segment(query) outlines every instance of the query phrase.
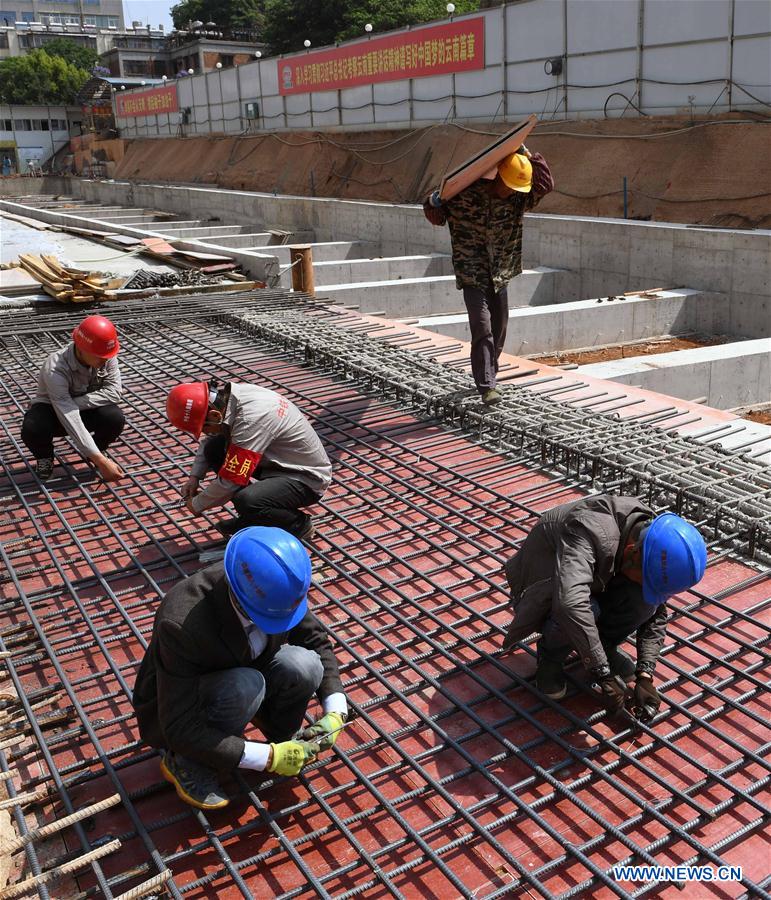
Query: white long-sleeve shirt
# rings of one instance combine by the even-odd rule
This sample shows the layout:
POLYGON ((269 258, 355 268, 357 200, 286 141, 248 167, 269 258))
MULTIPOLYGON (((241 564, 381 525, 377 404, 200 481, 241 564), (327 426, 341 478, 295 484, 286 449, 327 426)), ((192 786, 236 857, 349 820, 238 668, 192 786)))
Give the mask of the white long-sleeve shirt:
POLYGON ((78 362, 73 342, 67 346, 49 355, 39 372, 37 390, 34 403, 46 403, 51 405, 69 437, 84 456, 91 457, 99 453, 96 443, 81 419, 80 411, 119 402, 122 395, 122 385, 117 357, 107 360, 102 368, 95 369, 78 362))
MULTIPOLYGON (((261 478, 282 475, 294 478, 322 495, 331 481, 331 464, 319 438, 301 411, 286 398, 269 389, 250 384, 232 382, 230 396, 223 420, 230 428, 230 440, 225 461, 217 476, 191 503, 198 514, 206 509, 226 504, 239 489, 249 484, 253 472, 259 465, 261 478)), ((207 467, 203 441, 198 449, 190 474, 199 479, 205 476, 207 467)))

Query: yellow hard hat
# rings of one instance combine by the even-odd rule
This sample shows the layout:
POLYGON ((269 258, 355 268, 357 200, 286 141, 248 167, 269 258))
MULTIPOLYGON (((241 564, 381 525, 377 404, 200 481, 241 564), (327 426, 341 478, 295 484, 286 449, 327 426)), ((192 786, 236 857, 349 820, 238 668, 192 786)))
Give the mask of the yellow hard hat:
POLYGON ((517 192, 527 193, 531 191, 532 185, 532 166, 530 160, 524 155, 517 153, 513 153, 498 164, 498 173, 506 186, 517 192))

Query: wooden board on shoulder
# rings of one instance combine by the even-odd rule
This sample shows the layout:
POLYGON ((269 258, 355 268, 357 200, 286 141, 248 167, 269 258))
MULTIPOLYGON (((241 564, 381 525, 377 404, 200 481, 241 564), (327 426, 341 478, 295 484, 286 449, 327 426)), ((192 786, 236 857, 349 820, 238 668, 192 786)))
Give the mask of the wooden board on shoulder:
POLYGON ((441 184, 439 195, 442 201, 449 200, 494 168, 507 156, 516 151, 526 139, 537 123, 537 117, 532 114, 507 133, 502 135, 486 148, 467 160, 444 177, 441 184))

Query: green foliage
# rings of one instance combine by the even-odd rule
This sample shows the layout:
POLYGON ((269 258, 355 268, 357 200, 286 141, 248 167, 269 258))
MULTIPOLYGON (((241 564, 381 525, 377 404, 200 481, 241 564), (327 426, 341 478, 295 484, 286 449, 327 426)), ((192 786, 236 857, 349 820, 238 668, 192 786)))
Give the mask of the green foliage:
POLYGON ((97 63, 99 58, 98 52, 94 49, 82 46, 67 38, 56 38, 45 43, 44 50, 50 56, 58 56, 80 69, 90 72, 97 63))
POLYGON ((182 0, 171 8, 171 17, 176 28, 184 30, 191 21, 214 22, 220 30, 241 29, 253 29, 262 27, 264 0, 182 0))
MULTIPOLYGON (((371 22, 374 34, 409 25, 415 25, 447 17, 446 0, 182 0, 170 9, 175 28, 183 29, 192 21, 215 22, 221 30, 245 28, 261 29, 263 38, 276 53, 303 50, 304 39, 310 39, 314 48, 364 35, 364 25, 371 22)), ((479 0, 454 0, 457 14, 474 11, 479 8, 479 0)))
MULTIPOLYGON (((362 36, 364 32, 364 25, 370 22, 373 26, 372 35, 406 26, 422 24, 437 19, 447 19, 446 0, 366 0, 354 6, 351 2, 346 19, 346 25, 338 32, 336 40, 340 41, 362 36)), ((476 11, 479 7, 479 0, 455 0, 455 15, 476 11)))
POLYGON ((77 93, 90 77, 89 72, 76 66, 57 55, 50 56, 45 50, 39 49, 30 52, 23 56, 10 58, 0 61, 0 99, 6 103, 22 105, 66 105, 73 104, 77 93))
MULTIPOLYGON (((373 34, 409 25, 415 25, 447 17, 446 0, 266 0, 264 38, 274 52, 289 52, 303 49, 303 40, 310 39, 314 48, 364 35, 364 24, 373 24, 373 34)), ((479 8, 479 0, 454 0, 457 14, 473 11, 479 8)))

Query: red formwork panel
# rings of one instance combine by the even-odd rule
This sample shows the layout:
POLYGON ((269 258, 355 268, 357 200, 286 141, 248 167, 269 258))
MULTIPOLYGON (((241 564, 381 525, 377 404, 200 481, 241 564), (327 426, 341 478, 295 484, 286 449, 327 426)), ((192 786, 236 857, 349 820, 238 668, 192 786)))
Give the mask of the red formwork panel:
MULTIPOLYGON (((97 877, 107 878, 115 895, 168 866, 175 897, 261 897, 630 896, 644 886, 647 896, 670 896, 671 885, 615 883, 610 868, 617 863, 723 862, 744 867, 746 878, 764 892, 769 873, 762 870, 768 705, 769 580, 757 569, 725 555, 715 561, 697 591, 676 598, 658 676, 665 699, 662 715, 648 728, 608 719, 580 666, 569 667, 570 691, 563 702, 548 701, 535 689, 533 644, 502 655, 501 638, 511 616, 502 566, 544 510, 582 495, 576 480, 540 468, 537 459, 498 452, 456 429, 443 427, 222 325, 176 321, 159 330, 137 324, 123 329, 126 430, 115 450, 128 478, 118 486, 104 485, 63 442, 56 472, 44 490, 33 476, 19 444, 20 412, 33 389, 36 362, 65 338, 60 333, 29 336, 28 353, 8 363, 16 390, 0 392, 0 543, 8 568, 0 578, 1 636, 36 717, 64 709, 66 720, 44 730, 46 753, 34 741, 5 755, 31 788, 58 776, 57 804, 40 808, 42 822, 122 790, 125 802, 92 818, 84 834, 89 846, 118 836, 123 847, 80 876, 81 890, 98 896, 97 877), (192 518, 178 495, 194 451, 193 441, 167 427, 162 416, 165 390, 182 379, 205 377, 254 381, 284 392, 312 419, 334 462, 334 483, 318 508, 311 604, 331 633, 354 718, 334 748, 295 780, 241 771, 225 782, 234 799, 226 810, 205 815, 181 804, 159 773, 157 754, 139 741, 129 697, 160 598, 169 587, 201 565, 198 554, 214 546, 216 515, 192 518)), ((680 897, 736 897, 756 889, 745 884, 678 889, 680 897)), ((73 852, 86 849, 75 831, 65 836, 73 852)))

